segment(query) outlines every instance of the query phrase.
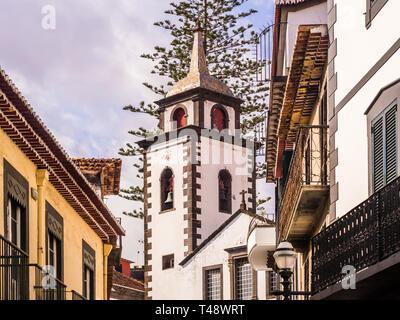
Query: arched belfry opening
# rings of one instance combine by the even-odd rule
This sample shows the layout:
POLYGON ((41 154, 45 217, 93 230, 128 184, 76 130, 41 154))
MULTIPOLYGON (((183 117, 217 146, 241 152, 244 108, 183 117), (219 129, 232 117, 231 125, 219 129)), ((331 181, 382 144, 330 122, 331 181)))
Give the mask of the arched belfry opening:
POLYGON ((232 209, 232 179, 231 175, 228 170, 222 170, 219 172, 218 179, 218 199, 219 211, 222 212, 231 213, 232 209))
POLYGON ((211 128, 216 130, 221 131, 224 129, 228 128, 228 121, 229 121, 227 112, 226 111, 221 105, 214 105, 212 109, 211 110, 211 128))
POLYGON ((174 128, 178 129, 185 126, 186 124, 186 111, 181 107, 179 107, 175 110, 174 110, 173 114, 174 128))
POLYGON ((174 188, 173 173, 171 169, 167 168, 162 171, 161 178, 160 177, 161 183, 161 211, 163 211, 168 210, 173 208, 174 196, 174 188))

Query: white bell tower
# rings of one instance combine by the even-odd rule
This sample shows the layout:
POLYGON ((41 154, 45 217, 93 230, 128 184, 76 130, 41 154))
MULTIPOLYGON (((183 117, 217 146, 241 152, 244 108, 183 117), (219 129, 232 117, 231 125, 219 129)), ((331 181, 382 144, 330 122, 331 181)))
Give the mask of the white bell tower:
POLYGON ((151 139, 147 139, 137 143, 144 149, 145 231, 145 282, 147 299, 158 299, 168 297, 174 298, 173 288, 164 287, 162 278, 173 277, 176 272, 184 272, 178 263, 194 250, 236 211, 241 207, 243 190, 247 193, 245 201, 248 210, 255 211, 255 200, 254 144, 240 138, 240 107, 242 100, 234 96, 226 84, 210 75, 206 63, 201 29, 198 22, 195 31, 190 70, 187 76, 175 84, 163 99, 156 102, 159 106, 161 134, 151 139))

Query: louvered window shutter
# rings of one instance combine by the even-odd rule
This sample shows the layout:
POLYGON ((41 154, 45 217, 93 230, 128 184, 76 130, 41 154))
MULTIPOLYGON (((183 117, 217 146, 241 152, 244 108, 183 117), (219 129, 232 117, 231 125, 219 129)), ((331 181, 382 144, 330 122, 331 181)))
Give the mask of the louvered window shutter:
POLYGON ((397 176, 397 139, 396 135, 397 111, 397 104, 390 109, 388 111, 385 115, 385 151, 386 173, 385 175, 386 179, 385 184, 389 183, 394 180, 397 176))
POLYGON ((384 147, 383 138, 383 117, 376 120, 372 127, 372 141, 373 151, 372 149, 373 155, 373 186, 374 192, 383 187, 384 183, 384 150, 383 145, 384 147))
POLYGON ((381 117, 374 121, 372 128, 372 147, 373 185, 374 193, 378 190, 395 179, 398 174, 397 164, 398 160, 397 151, 397 105, 394 105, 384 113, 381 117))

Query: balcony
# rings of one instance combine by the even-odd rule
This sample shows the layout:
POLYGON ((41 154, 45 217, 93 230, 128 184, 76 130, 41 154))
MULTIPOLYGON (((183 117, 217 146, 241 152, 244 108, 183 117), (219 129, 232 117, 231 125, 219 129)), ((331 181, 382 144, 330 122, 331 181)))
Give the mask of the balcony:
POLYGON ((336 299, 383 298, 400 298, 398 288, 400 284, 400 216, 399 212, 400 198, 400 178, 398 178, 371 196, 352 210, 318 234, 312 240, 312 291, 315 299, 332 298, 336 299), (356 290, 343 290, 341 283, 344 276, 341 269, 346 265, 354 266, 356 272, 356 290))
POLYGON ((47 272, 43 268, 36 264, 29 265, 34 269, 35 279, 34 287, 35 295, 35 300, 66 300, 66 285, 56 278, 47 272))
POLYGON ((279 241, 286 239, 294 244, 294 246, 303 246, 311 238, 322 218, 329 195, 329 190, 327 146, 327 126, 301 126, 297 138, 296 146, 292 157, 288 173, 284 193, 281 199, 279 217, 279 241))
POLYGON ((28 263, 29 258, 27 254, 12 243, 0 236, 0 300, 25 300, 29 299, 29 283, 28 279, 29 269, 28 263))
POLYGON ((68 299, 75 300, 87 300, 75 291, 67 291, 66 286, 63 282, 55 278, 45 271, 38 264, 29 264, 29 256, 22 250, 0 235, 0 300, 27 300, 31 299, 38 300, 66 300, 69 293, 68 299))

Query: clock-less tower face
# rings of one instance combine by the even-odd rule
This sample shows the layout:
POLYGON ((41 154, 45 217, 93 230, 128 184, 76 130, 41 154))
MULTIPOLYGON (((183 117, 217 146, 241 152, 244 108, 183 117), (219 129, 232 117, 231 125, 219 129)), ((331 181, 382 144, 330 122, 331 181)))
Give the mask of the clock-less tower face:
POLYGON ((240 123, 240 100, 234 96, 226 85, 209 75, 202 46, 201 32, 195 32, 191 69, 188 76, 173 86, 165 98, 156 102, 160 107, 160 122, 161 134, 153 139, 140 142, 140 146, 145 149, 144 161, 145 221, 145 267, 146 297, 156 299, 174 296, 174 288, 163 286, 162 277, 173 276, 174 272, 181 272, 179 263, 187 255, 194 250, 225 221, 240 208, 243 190, 247 192, 246 205, 249 210, 255 210, 254 147, 252 143, 246 143, 238 134, 240 123))

